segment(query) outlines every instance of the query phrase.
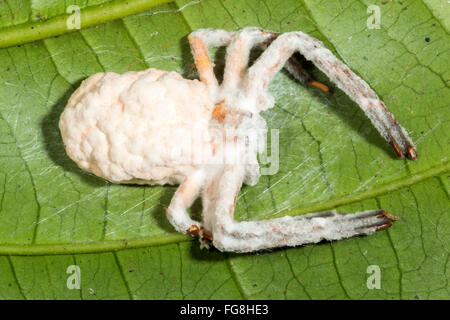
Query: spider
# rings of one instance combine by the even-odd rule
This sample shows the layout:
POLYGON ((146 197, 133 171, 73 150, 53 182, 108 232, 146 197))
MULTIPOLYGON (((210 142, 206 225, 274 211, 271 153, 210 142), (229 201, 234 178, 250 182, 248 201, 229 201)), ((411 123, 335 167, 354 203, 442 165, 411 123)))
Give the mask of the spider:
POLYGON ((337 240, 354 236, 371 234, 391 226, 396 217, 380 209, 350 214, 331 212, 312 213, 296 217, 287 216, 277 219, 239 222, 232 219, 237 196, 243 183, 255 185, 260 177, 257 155, 262 151, 251 130, 267 131, 265 120, 258 113, 274 106, 274 100, 267 89, 270 82, 278 71, 284 67, 298 80, 326 92, 330 91, 329 87, 309 76, 291 56, 297 52, 312 62, 360 107, 400 158, 408 157, 414 161, 417 157, 416 150, 407 133, 368 84, 353 72, 318 40, 302 32, 277 33, 253 27, 248 27, 236 32, 214 29, 198 29, 188 36, 200 80, 187 80, 177 73, 154 69, 118 74, 112 72, 95 74, 84 81, 71 97, 60 119, 59 125, 67 153, 82 169, 115 183, 152 184, 180 184, 167 209, 167 218, 177 231, 198 236, 204 245, 212 244, 221 251, 248 252, 283 246, 295 246, 327 240, 337 240), (219 84, 215 76, 208 48, 227 46, 223 81, 219 84), (202 221, 194 221, 187 211, 198 197, 202 198, 202 221), (190 135, 195 130, 202 138, 192 145, 190 156, 181 161, 190 135), (249 54, 254 47, 265 50, 250 67, 249 54), (233 161, 223 161, 223 154, 231 154, 235 156, 233 161))

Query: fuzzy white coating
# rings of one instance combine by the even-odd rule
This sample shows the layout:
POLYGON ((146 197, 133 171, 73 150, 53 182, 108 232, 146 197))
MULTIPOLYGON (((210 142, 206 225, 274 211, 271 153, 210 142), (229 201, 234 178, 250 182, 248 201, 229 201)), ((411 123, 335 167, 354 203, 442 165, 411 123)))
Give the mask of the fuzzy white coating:
POLYGON ((184 132, 192 132, 193 123, 197 134, 207 137, 209 123, 213 106, 203 83, 197 80, 186 80, 177 73, 152 69, 138 72, 129 72, 120 75, 112 72, 95 74, 84 81, 71 97, 60 119, 59 125, 67 153, 81 168, 115 183, 129 183, 152 184, 179 183, 199 165, 180 161, 180 153, 173 150, 182 150, 188 146, 195 149, 188 152, 202 154, 204 145, 190 143, 191 137, 184 132))
MULTIPOLYGON (((270 81, 296 50, 312 62, 340 88, 359 105, 382 135, 394 148, 399 155, 408 155, 414 160, 417 156, 411 139, 369 85, 332 54, 321 42, 301 32, 280 34, 249 26, 237 32, 211 29, 199 29, 188 36, 201 81, 183 79, 178 73, 151 69, 119 75, 115 73, 98 73, 85 80, 73 94, 61 116, 59 125, 67 153, 81 168, 116 183, 163 184, 180 184, 167 209, 167 217, 176 230, 210 240, 215 247, 223 251, 248 252, 269 248, 316 243, 322 240, 337 240, 358 235, 370 234, 389 227, 396 218, 382 210, 373 210, 347 215, 334 212, 314 213, 298 217, 286 217, 256 221, 234 221, 233 214, 241 183, 256 184, 260 176, 257 154, 265 150, 266 121, 258 114, 274 105, 274 100, 267 90, 270 81), (215 46, 228 46, 223 81, 219 86, 207 49, 215 46), (203 216, 201 222, 192 220, 187 211, 198 196, 202 197, 203 216), (249 53, 255 45, 265 50, 253 65, 248 66, 249 53)), ((288 71, 298 80, 308 79, 302 70, 292 67, 288 71)))

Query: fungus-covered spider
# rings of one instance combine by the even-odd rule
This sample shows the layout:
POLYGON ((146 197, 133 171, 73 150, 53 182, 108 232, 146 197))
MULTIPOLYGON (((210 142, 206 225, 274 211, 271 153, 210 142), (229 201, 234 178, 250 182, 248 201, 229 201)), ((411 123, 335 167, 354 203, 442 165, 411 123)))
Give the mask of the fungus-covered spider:
POLYGON ((273 106, 274 100, 267 90, 269 82, 283 66, 299 80, 324 91, 329 91, 327 86, 310 78, 290 56, 297 51, 311 61, 343 91, 359 105, 379 132, 392 146, 399 157, 408 157, 415 160, 417 155, 410 138, 369 85, 339 60, 318 40, 302 32, 277 33, 249 27, 237 32, 209 29, 197 30, 188 36, 201 81, 184 79, 178 73, 150 69, 138 72, 96 74, 85 80, 72 96, 60 119, 60 128, 68 155, 82 168, 115 183, 162 184, 180 184, 167 210, 167 217, 177 231, 199 236, 204 241, 211 240, 215 247, 223 251, 246 252, 282 246, 293 246, 325 240, 335 240, 374 232, 391 226, 395 217, 379 210, 345 214, 331 212, 313 213, 297 217, 286 217, 269 220, 236 222, 233 218, 236 197, 243 183, 256 184, 260 176, 257 155, 262 150, 251 131, 266 131, 266 123, 258 113, 273 106), (218 85, 208 53, 209 47, 227 46, 226 64, 222 83, 218 85), (186 211, 200 195, 202 199, 202 222, 194 221, 186 211), (249 53, 254 46, 265 50, 252 66, 248 67, 249 53), (233 161, 223 161, 223 154, 237 155, 233 161))

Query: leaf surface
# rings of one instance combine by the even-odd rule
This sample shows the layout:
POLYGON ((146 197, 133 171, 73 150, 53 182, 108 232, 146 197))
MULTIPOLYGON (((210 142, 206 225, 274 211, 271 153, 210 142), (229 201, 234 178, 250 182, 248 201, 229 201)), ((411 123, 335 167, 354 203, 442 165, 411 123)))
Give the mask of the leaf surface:
MULTIPOLYGON (((11 47, 0 49, 0 277, 0 298, 137 299, 216 299, 267 298, 271 299, 382 298, 424 299, 448 298, 449 220, 449 111, 450 91, 449 18, 441 10, 440 1, 321 1, 305 0, 261 1, 204 0, 200 1, 178 1, 72 33, 11 47), (197 242, 175 232, 165 218, 164 211, 176 188, 113 185, 81 171, 66 155, 57 125, 59 117, 70 95, 85 78, 96 72, 140 70, 150 67, 177 71, 190 78, 196 76, 186 36, 193 30, 207 27, 234 30, 251 25, 282 32, 300 30, 319 38, 341 59, 370 84, 411 135, 418 148, 419 158, 416 162, 398 160, 361 111, 339 90, 330 96, 299 85, 283 72, 277 75, 269 89, 276 99, 275 107, 263 113, 270 129, 280 129, 280 171, 275 175, 262 177, 256 186, 243 188, 238 197, 236 216, 242 220, 333 209, 346 212, 382 208, 401 217, 391 229, 367 237, 248 255, 223 254, 216 251, 201 251, 197 242), (79 265, 82 275, 82 290, 69 290, 66 285, 68 265, 79 265), (379 265, 382 275, 381 290, 369 290, 366 285, 369 265, 379 265), (381 10, 381 29, 367 29, 367 7, 375 3, 381 10)), ((0 38, 4 30, 64 14, 66 6, 77 3, 84 11, 109 1, 7 1, 0 2, 0 38)), ((216 50, 217 66, 223 65, 223 51, 216 50)), ((315 77, 329 84, 325 76, 312 68, 315 77)))

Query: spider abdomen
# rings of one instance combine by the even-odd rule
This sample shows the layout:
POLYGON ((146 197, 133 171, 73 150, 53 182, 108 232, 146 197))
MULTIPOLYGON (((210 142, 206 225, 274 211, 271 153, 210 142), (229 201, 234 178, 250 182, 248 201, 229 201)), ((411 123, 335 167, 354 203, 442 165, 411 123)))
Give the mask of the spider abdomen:
POLYGON ((154 184, 179 183, 202 163, 202 157, 205 151, 205 144, 198 143, 199 136, 207 145, 208 137, 208 126, 211 116, 213 105, 203 83, 196 80, 186 80, 177 73, 151 69, 138 72, 128 72, 124 74, 108 73, 98 73, 85 80, 73 94, 61 116, 59 124, 63 140, 68 154, 82 169, 93 173, 113 182, 124 183, 154 184))

